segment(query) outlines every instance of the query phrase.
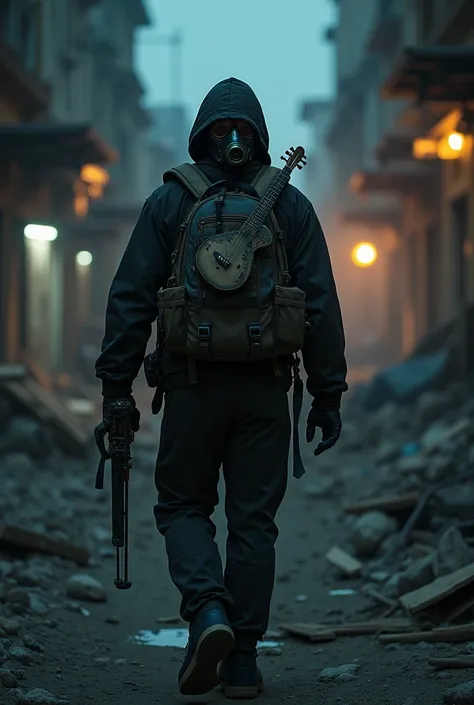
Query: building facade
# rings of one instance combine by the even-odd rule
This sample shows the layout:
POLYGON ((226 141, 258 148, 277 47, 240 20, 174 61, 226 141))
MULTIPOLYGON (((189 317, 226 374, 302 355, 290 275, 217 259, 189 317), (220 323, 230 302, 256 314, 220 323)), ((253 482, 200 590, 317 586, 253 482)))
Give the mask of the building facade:
POLYGON ((26 364, 43 385, 52 389, 58 381, 76 370, 75 357, 82 326, 93 315, 93 302, 101 298, 109 269, 115 267, 123 219, 120 210, 112 220, 102 216, 99 209, 130 203, 137 209, 142 195, 137 188, 142 134, 149 123, 140 102, 143 91, 133 71, 133 47, 136 28, 149 22, 140 0, 109 1, 105 0, 0 0, 0 336, 0 362, 26 364))
POLYGON ((472 296, 472 200, 471 124, 468 107, 473 97, 468 65, 473 39, 474 7, 471 2, 435 0, 360 0, 357 5, 349 0, 338 1, 338 25, 331 34, 337 59, 336 93, 327 140, 333 160, 334 180, 333 212, 337 215, 334 237, 340 242, 336 266, 350 344, 356 348, 368 330, 367 346, 378 346, 380 362, 388 363, 411 353, 426 336, 454 318, 472 296), (378 250, 378 259, 371 268, 351 268, 349 253, 355 242, 371 241, 378 250))

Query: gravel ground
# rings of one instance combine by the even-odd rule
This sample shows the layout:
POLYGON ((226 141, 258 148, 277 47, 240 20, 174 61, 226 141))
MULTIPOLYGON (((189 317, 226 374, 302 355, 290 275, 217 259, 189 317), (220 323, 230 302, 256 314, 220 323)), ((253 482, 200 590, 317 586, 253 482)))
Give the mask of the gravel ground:
MULTIPOLYGON (((136 465, 131 485, 131 591, 120 592, 113 587, 115 564, 109 542, 108 494, 93 490, 95 466, 54 457, 54 469, 34 476, 31 461, 14 453, 2 471, 2 481, 9 494, 0 496, 0 516, 21 516, 24 523, 36 507, 35 528, 48 530, 90 547, 94 556, 90 566, 82 569, 62 559, 42 557, 15 559, 9 554, 0 555, 0 703, 81 705, 86 701, 99 705, 138 705, 225 702, 219 691, 199 698, 184 698, 177 691, 177 674, 182 656, 182 649, 145 646, 132 640, 140 631, 179 628, 178 595, 169 578, 163 543, 155 528, 152 514, 154 449, 136 444, 136 465), (35 483, 26 491, 28 476, 35 483)), ((345 545, 349 524, 340 509, 345 502, 361 498, 376 481, 368 453, 341 448, 316 459, 305 449, 307 474, 300 482, 290 478, 288 494, 279 516, 278 564, 270 630, 287 621, 327 622, 360 621, 381 616, 385 608, 361 593, 361 581, 341 579, 323 557, 333 544, 345 545), (355 588, 352 595, 330 596, 330 589, 355 588)), ((375 636, 341 638, 323 645, 284 636, 281 650, 263 652, 259 659, 267 687, 257 702, 268 703, 285 702, 332 705, 433 705, 443 702, 443 693, 449 687, 469 680, 469 671, 434 672, 427 662, 432 655, 458 654, 463 645, 380 645, 375 636), (322 669, 346 666, 345 674, 329 681, 321 677, 322 669)), ((224 540, 224 515, 220 507, 215 515, 220 546, 224 540)))

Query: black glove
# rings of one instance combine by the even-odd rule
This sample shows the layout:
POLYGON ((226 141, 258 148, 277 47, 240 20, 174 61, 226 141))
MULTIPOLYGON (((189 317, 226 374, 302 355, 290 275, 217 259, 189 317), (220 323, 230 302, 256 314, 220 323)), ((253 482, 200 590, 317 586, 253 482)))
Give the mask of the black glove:
POLYGON ((121 408, 127 408, 130 414, 130 427, 133 432, 137 432, 140 427, 140 413, 136 406, 135 400, 131 394, 125 397, 103 397, 102 414, 103 418, 102 423, 107 430, 110 426, 110 421, 118 402, 120 402, 121 408))
POLYGON ((311 443, 314 439, 316 427, 321 428, 322 432, 322 440, 318 445, 314 451, 314 455, 317 456, 333 447, 337 442, 340 436, 342 428, 342 423, 339 410, 335 409, 324 409, 312 408, 309 413, 307 421, 306 438, 307 442, 311 443))

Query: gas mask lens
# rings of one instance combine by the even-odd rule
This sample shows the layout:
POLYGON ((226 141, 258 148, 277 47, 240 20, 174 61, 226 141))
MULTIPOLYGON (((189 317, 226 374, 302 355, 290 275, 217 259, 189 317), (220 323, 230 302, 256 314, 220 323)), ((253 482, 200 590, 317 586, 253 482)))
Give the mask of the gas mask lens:
POLYGON ((253 157, 254 137, 252 127, 246 122, 242 120, 237 120, 230 119, 216 121, 210 128, 211 142, 211 152, 215 157, 218 162, 226 162, 232 166, 240 166, 244 164, 253 157))
POLYGON ((252 139, 253 135, 252 127, 244 121, 240 120, 235 121, 229 120, 223 120, 215 123, 211 128, 211 135, 216 139, 223 139, 230 131, 233 125, 236 127, 241 136, 245 139, 252 139))

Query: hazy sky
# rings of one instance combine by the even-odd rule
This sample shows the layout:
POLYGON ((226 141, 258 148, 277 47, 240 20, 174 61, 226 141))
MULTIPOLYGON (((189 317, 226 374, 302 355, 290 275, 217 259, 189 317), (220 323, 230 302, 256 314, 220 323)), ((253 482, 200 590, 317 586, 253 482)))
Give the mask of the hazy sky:
POLYGON ((249 83, 258 95, 264 109, 271 138, 270 149, 275 166, 281 165, 280 156, 290 145, 302 144, 310 148, 308 129, 298 121, 299 104, 304 98, 327 97, 332 93, 333 67, 331 46, 323 40, 323 30, 332 24, 335 15, 333 0, 255 0, 149 0, 144 0, 155 26, 140 33, 140 42, 136 57, 138 69, 148 93, 146 104, 164 103, 170 101, 170 49, 166 45, 153 45, 153 36, 170 34, 181 27, 184 35, 183 52, 183 97, 193 120, 203 96, 215 83, 230 76, 235 76, 249 83))

